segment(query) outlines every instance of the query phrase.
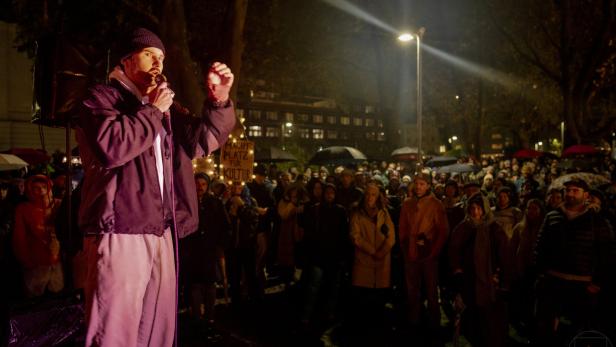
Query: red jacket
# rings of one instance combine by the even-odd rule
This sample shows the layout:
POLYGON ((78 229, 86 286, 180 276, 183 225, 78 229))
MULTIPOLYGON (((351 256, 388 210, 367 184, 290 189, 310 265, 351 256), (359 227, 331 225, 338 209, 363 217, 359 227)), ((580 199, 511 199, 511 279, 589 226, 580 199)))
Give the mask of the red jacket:
POLYGON ((12 241, 15 255, 24 268, 28 269, 40 266, 45 266, 55 264, 59 262, 59 243, 56 238, 55 233, 55 219, 57 210, 60 204, 59 201, 52 198, 52 185, 50 180, 45 176, 41 175, 37 175, 29 178, 26 183, 26 191, 29 201, 18 205, 15 212, 15 223, 12 241), (32 189, 32 183, 36 180, 44 180, 47 185, 47 196, 42 198, 34 196, 32 189))

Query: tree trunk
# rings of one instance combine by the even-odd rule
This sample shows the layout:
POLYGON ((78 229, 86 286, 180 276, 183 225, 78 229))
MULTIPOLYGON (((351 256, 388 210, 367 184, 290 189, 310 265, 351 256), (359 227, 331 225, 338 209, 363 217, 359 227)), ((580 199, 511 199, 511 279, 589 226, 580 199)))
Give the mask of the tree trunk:
POLYGON ((165 62, 166 69, 171 87, 176 93, 176 100, 188 108, 193 112, 200 113, 206 94, 200 82, 202 76, 197 65, 191 58, 187 38, 186 21, 183 0, 164 0, 160 24, 160 28, 161 38, 165 45, 167 58, 165 62))

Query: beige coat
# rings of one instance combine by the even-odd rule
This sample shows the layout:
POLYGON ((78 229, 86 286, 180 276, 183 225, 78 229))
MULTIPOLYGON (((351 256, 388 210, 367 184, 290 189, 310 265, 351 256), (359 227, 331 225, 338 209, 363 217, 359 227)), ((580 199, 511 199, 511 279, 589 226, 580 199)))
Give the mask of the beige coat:
POLYGON ((351 215, 350 230, 351 239, 355 247, 354 258, 354 262, 352 272, 352 284, 356 286, 370 288, 386 288, 390 287, 391 258, 390 253, 395 241, 395 233, 394 226, 387 210, 379 210, 377 217, 376 223, 367 215, 363 208, 359 208, 351 215), (388 230, 387 235, 382 232, 382 225, 386 225, 388 230))

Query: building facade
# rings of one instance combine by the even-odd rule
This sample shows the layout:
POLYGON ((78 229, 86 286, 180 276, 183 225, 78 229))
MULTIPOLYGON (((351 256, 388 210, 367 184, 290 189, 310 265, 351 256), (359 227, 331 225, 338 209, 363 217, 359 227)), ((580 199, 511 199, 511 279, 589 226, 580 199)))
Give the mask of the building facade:
POLYGON ((391 149, 387 141, 383 117, 376 107, 368 105, 355 105, 344 111, 333 99, 304 97, 290 98, 282 98, 275 93, 250 91, 247 95, 241 95, 238 100, 237 113, 239 118, 244 120, 247 138, 255 142, 256 147, 267 147, 272 146, 282 148, 292 153, 301 160, 307 160, 320 149, 331 146, 349 146, 357 148, 365 154, 369 160, 388 160, 391 149))

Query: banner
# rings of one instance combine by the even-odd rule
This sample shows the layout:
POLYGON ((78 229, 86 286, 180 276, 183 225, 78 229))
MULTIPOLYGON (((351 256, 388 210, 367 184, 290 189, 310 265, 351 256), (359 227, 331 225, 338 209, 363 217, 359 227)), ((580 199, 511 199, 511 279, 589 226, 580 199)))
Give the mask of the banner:
POLYGON ((233 139, 225 143, 221 149, 221 165, 221 173, 224 177, 224 181, 243 182, 249 182, 252 180, 254 160, 254 142, 246 140, 233 139))

